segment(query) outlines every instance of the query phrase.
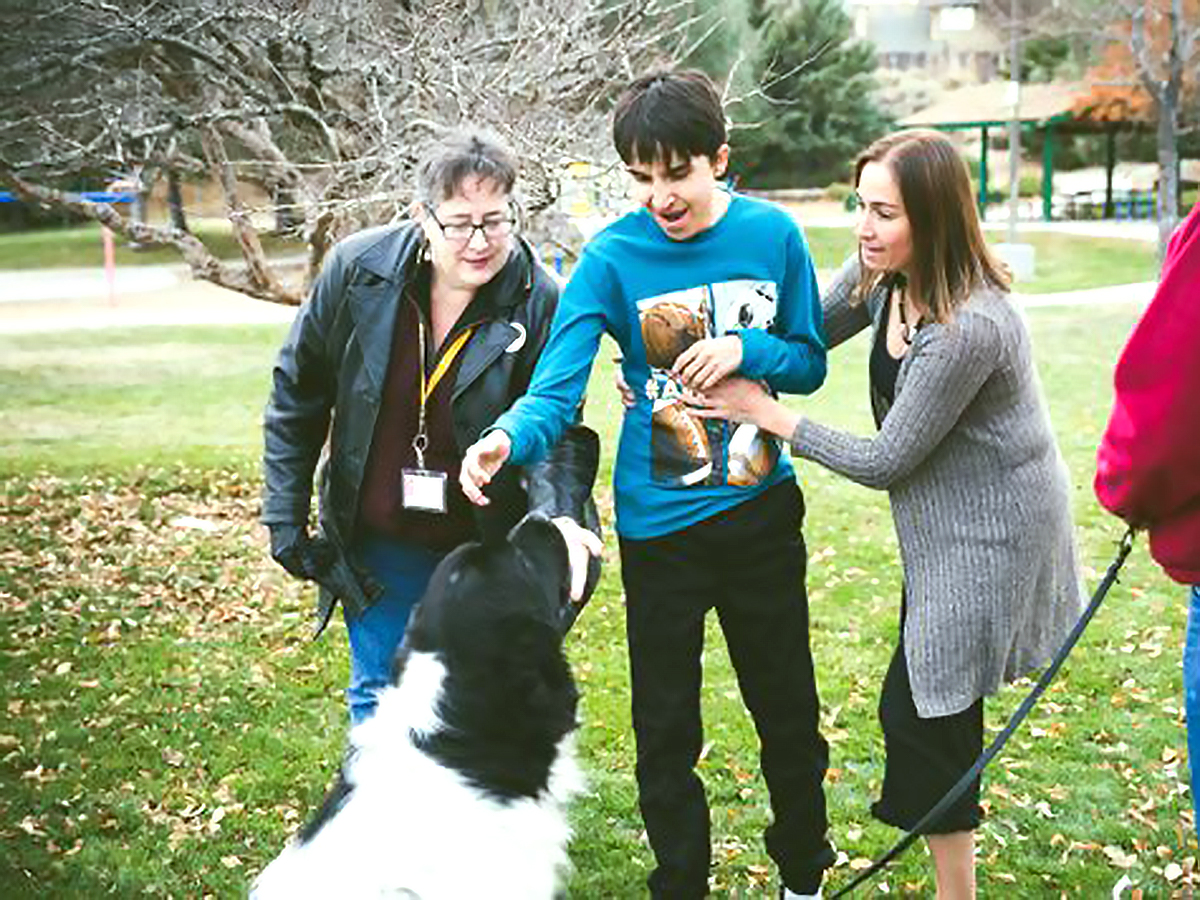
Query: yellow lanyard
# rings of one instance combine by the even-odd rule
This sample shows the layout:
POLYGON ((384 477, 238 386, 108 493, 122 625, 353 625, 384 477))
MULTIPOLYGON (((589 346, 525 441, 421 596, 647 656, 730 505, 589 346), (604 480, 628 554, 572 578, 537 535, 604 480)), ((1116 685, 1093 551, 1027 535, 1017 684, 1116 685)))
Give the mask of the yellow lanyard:
POLYGON ((425 368, 426 346, 425 324, 423 320, 419 324, 419 347, 420 397, 418 429, 412 443, 419 468, 424 469, 424 452, 428 445, 428 437, 426 431, 426 407, 428 399, 469 339, 474 329, 474 325, 468 326, 461 331, 441 355, 431 375, 427 377, 425 368))
POLYGON ((432 373, 427 380, 425 372, 425 352, 424 325, 422 322, 420 343, 421 359, 421 402, 423 407, 438 384, 472 334, 474 326, 467 326, 446 349, 438 361, 432 373))

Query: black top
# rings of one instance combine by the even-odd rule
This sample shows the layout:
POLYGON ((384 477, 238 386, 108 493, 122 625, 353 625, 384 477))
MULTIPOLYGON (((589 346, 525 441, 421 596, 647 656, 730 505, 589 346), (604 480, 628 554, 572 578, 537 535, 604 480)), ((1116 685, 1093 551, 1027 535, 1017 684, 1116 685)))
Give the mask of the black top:
POLYGON ((895 398, 895 386, 902 358, 893 357, 887 347, 887 324, 889 320, 892 304, 897 296, 893 287, 889 287, 887 304, 883 313, 880 325, 876 330, 869 360, 869 377, 872 405, 876 427, 880 428, 895 398))

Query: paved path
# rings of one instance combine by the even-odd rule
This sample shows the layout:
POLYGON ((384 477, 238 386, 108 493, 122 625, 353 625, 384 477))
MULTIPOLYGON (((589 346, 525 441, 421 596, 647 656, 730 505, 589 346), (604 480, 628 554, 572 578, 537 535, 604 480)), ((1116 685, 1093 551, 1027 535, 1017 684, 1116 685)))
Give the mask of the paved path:
MULTIPOLYGON (((108 298, 109 288, 102 268, 59 268, 40 270, 0 270, 0 303, 61 299, 108 298)), ((114 287, 118 296, 174 287, 180 280, 181 266, 124 266, 115 271, 114 287)))
MULTIPOLYGON (((124 268, 117 272, 116 292, 111 302, 102 270, 71 269, 20 272, 0 271, 0 333, 24 333, 82 328, 127 327, 142 325, 164 325, 282 323, 294 318, 295 308, 260 301, 191 278, 185 266, 145 266, 124 268)), ((1025 307, 1080 304, 1148 303, 1156 283, 1146 282, 1054 294, 1020 295, 1019 284, 1015 293, 1025 307)), ((820 272, 819 279, 824 284, 833 272, 820 272)))
POLYGON ((1021 295, 1018 283, 1015 287, 1014 296, 1027 308, 1039 307, 1071 305, 1087 305, 1133 303, 1143 306, 1150 302, 1158 283, 1152 281, 1048 294, 1021 295))
POLYGON ((290 322, 296 309, 255 299, 192 278, 185 266, 130 266, 117 270, 116 290, 111 299, 102 268, 25 271, 0 271, 0 333, 23 333, 81 328, 124 327, 143 325, 177 325, 290 322))
MULTIPOLYGON (((1158 224, 1149 220, 1107 220, 1051 221, 1029 220, 1019 223, 1018 233, 1054 232, 1094 237, 1127 239, 1151 243, 1158 241, 1158 224)), ((805 227, 853 228, 857 217, 852 213, 837 213, 814 216, 798 215, 798 220, 805 227)), ((1007 230, 1007 217, 1003 216, 983 223, 982 227, 988 232, 1001 232, 1007 230)))

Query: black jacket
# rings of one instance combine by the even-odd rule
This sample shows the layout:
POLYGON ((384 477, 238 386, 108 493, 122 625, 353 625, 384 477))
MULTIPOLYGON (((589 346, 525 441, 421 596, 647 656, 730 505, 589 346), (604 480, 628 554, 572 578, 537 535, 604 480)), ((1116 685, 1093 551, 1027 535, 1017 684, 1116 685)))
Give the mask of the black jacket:
MULTIPOLYGON (((337 551, 338 560, 321 583, 316 630, 322 631, 338 598, 354 616, 377 598, 380 589, 364 577, 354 558, 354 532, 361 488, 390 357, 395 318, 406 280, 412 276, 424 245, 424 235, 413 221, 361 231, 334 246, 295 321, 274 366, 272 391, 264 414, 264 524, 307 524, 314 478, 320 460, 319 529, 337 551)), ((478 293, 483 319, 463 349, 451 400, 456 438, 461 453, 527 389, 535 364, 547 339, 559 289, 525 243, 518 242, 501 272, 478 293)), ((489 486, 490 505, 476 509, 478 529, 485 540, 501 537, 529 510, 568 516, 598 532, 598 522, 590 494, 598 463, 598 437, 579 423, 567 433, 547 461, 528 467, 505 466, 489 486)))

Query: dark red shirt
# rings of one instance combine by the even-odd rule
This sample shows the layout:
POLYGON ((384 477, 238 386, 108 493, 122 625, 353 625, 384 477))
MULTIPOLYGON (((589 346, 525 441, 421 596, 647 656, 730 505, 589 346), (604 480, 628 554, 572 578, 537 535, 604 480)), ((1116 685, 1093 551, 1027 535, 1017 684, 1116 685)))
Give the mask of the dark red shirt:
POLYGON ((1198 203, 1171 239, 1158 289, 1127 342, 1115 369, 1115 405, 1099 447, 1095 489, 1101 504, 1131 523, 1148 527, 1152 554, 1170 577, 1183 584, 1200 584, 1200 207, 1198 203))
MULTIPOLYGON (((427 346, 433 340, 427 314, 429 290, 427 267, 425 272, 400 299, 395 323, 390 359, 360 496, 360 525, 370 531, 441 552, 478 537, 472 508, 458 484, 461 453, 455 441, 451 401, 457 370, 465 353, 460 352, 433 390, 426 403, 426 430, 429 440, 424 456, 424 468, 446 473, 447 513, 405 509, 401 501, 401 469, 418 467, 412 443, 418 429, 420 392, 419 327, 425 320, 427 346)), ((452 329, 440 349, 427 348, 426 374, 431 374, 444 349, 450 346, 464 323, 459 321, 452 329)))

